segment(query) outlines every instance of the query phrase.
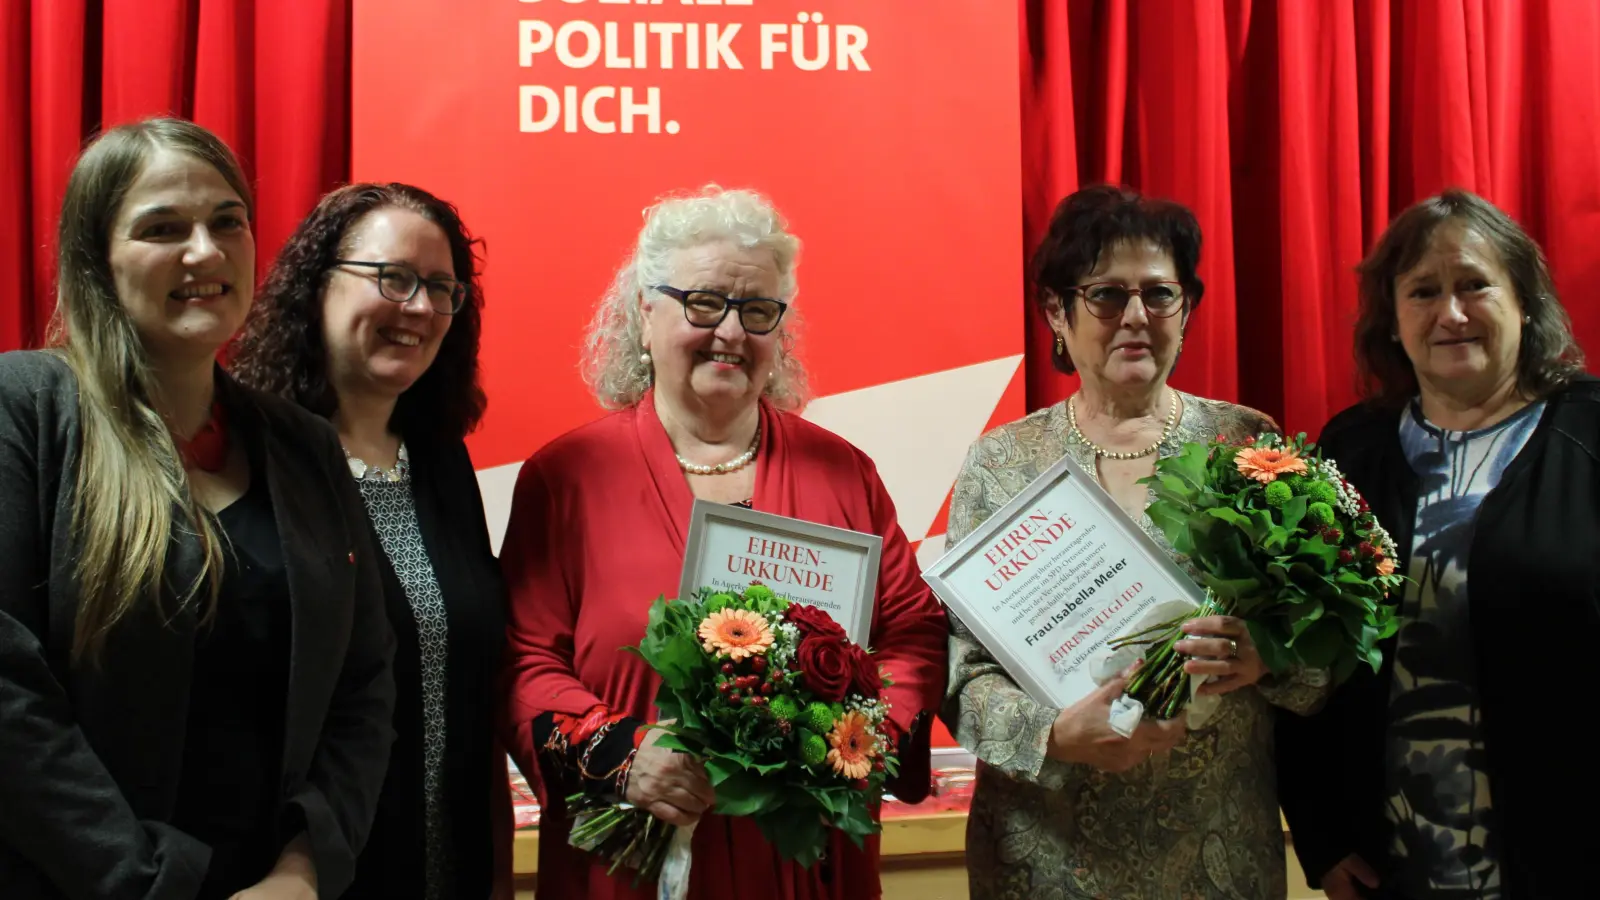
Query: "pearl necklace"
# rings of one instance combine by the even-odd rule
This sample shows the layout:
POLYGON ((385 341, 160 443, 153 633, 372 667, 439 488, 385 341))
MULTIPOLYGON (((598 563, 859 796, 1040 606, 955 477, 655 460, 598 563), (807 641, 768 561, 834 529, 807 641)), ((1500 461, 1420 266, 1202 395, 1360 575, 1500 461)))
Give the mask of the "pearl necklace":
POLYGON ((731 473, 746 467, 755 459, 760 441, 761 432, 759 424, 751 443, 745 452, 731 460, 712 466, 701 465, 689 462, 674 452, 681 470, 687 473, 697 475, 717 475, 731 473))
POLYGON ((1177 392, 1173 392, 1171 405, 1161 435, 1155 442, 1145 449, 1133 452, 1114 452, 1106 450, 1088 439, 1080 430, 1076 420, 1073 402, 1077 394, 1067 401, 1067 415, 1072 436, 1078 441, 1088 447, 1099 457, 1124 461, 1142 458, 1156 452, 1169 437, 1175 425, 1178 409, 1177 392))

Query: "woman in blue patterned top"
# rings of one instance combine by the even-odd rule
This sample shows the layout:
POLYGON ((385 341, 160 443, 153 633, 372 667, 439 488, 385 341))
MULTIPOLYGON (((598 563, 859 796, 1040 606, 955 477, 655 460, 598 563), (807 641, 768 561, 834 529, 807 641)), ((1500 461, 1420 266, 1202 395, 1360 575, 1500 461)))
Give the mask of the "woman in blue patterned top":
POLYGON ((490 542, 475 473, 463 440, 481 418, 486 402, 477 378, 482 295, 478 287, 474 242, 452 205, 420 189, 404 184, 354 184, 327 194, 288 240, 269 274, 235 355, 233 370, 242 382, 289 398, 333 422, 386 558, 385 583, 389 614, 399 640, 395 663, 397 739, 373 831, 348 898, 481 899, 509 888, 509 800, 505 756, 493 738, 490 698, 503 650, 505 592, 490 542))
POLYGON ((1415 205, 1396 219, 1361 268, 1361 310, 1354 351, 1367 385, 1368 402, 1339 414, 1325 428, 1321 442, 1396 539, 1408 584, 1401 599, 1402 627, 1384 649, 1383 670, 1349 682, 1317 717, 1279 719, 1280 795, 1307 878, 1331 898, 1390 897, 1411 900, 1512 900, 1592 894, 1594 877, 1584 864, 1586 829, 1559 822, 1562 811, 1596 809, 1600 787, 1583 754, 1562 750, 1563 740, 1589 704, 1591 640, 1600 627, 1600 383, 1583 374, 1583 360, 1539 247, 1505 214, 1475 194, 1451 191, 1415 205))

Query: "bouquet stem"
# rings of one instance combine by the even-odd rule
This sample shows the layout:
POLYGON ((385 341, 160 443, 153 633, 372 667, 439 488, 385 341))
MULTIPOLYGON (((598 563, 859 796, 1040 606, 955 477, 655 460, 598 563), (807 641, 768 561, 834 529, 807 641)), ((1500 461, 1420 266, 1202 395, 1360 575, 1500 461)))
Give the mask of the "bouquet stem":
POLYGON ((1207 601, 1193 612, 1110 642, 1109 646, 1115 650, 1130 646, 1147 646, 1142 665, 1129 682, 1125 694, 1141 703, 1147 714, 1159 719, 1173 719, 1188 703, 1192 678, 1183 668, 1187 658, 1175 650, 1175 644, 1186 637, 1180 626, 1191 620, 1221 613, 1221 605, 1209 593, 1207 601))
POLYGON ((585 794, 575 794, 567 798, 569 812, 574 818, 574 825, 569 836, 569 844, 611 861, 607 874, 614 874, 618 868, 625 865, 635 870, 634 887, 658 877, 672 838, 673 828, 642 809, 625 805, 618 806, 585 794))

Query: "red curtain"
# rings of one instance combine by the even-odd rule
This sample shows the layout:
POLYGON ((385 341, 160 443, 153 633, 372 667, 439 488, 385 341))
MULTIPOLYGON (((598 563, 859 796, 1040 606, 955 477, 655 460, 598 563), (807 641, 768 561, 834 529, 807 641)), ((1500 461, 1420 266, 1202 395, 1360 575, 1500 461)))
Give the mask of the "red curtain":
MULTIPOLYGON (((1114 180, 1190 204, 1204 226, 1206 299, 1192 326, 1174 383, 1191 391, 1261 407, 1291 429, 1312 431, 1355 397, 1349 347, 1356 298, 1352 267, 1395 212, 1451 184, 1480 192, 1515 215, 1545 247, 1582 343, 1600 354, 1600 315, 1587 293, 1600 277, 1600 42, 1600 4, 1555 0, 1020 0, 1025 231, 1031 248, 1058 200, 1080 184, 1114 180)), ((319 195, 348 176, 350 0, 0 0, 0 189, 0 350, 36 344, 53 305, 52 260, 55 217, 71 161, 85 137, 102 127, 163 111, 189 116, 217 131, 239 151, 258 188, 258 262, 262 267, 319 195)), ((1028 404, 1033 408, 1065 397, 1073 382, 1050 369, 1048 331, 1031 311, 1028 321, 1028 404)))
MULTIPOLYGON (((1479 192, 1508 211, 1544 246, 1582 345, 1600 354, 1600 314, 1591 295, 1600 269, 1600 27, 1600 4, 1560 0, 1094 0, 1020 0, 1024 24, 1022 66, 1026 235, 1030 246, 1041 235, 1055 201, 1079 184, 1116 180, 1190 205, 1203 225, 1205 300, 1190 330, 1174 384, 1204 395, 1242 402, 1272 413, 1286 428, 1314 433, 1329 416, 1356 399, 1349 343, 1356 305, 1354 266, 1394 214, 1411 203, 1451 185, 1479 192)), ((1074 381, 1054 373, 1045 352, 1048 337, 1036 317, 1030 321, 1028 404, 1034 408, 1066 397, 1074 381)))
POLYGON ((236 149, 256 189, 258 267, 262 268, 320 195, 348 176, 350 7, 343 0, 0 0, 0 161, 0 350, 37 345, 54 306, 53 260, 56 219, 72 163, 85 139, 103 128, 155 114, 181 114, 211 128, 236 149))

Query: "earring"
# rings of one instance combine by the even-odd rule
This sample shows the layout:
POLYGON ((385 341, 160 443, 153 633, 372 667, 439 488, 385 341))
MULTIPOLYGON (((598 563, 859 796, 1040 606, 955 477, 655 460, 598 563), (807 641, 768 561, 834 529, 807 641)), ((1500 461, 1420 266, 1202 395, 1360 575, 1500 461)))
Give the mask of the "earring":
POLYGON ((1056 355, 1065 357, 1066 353, 1066 346, 1064 340, 1061 335, 1057 334, 1054 349, 1056 355))
POLYGON ((1400 342, 1400 338, 1397 333, 1392 333, 1390 337, 1390 341, 1396 343, 1400 342))
POLYGON ((1526 314, 1522 317, 1522 321, 1524 325, 1531 324, 1531 315, 1526 314))
POLYGON ((645 350, 639 357, 639 362, 644 366, 648 368, 652 366, 653 362, 653 358, 649 352, 645 350))

